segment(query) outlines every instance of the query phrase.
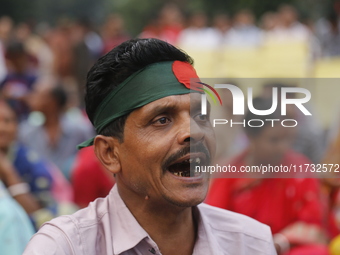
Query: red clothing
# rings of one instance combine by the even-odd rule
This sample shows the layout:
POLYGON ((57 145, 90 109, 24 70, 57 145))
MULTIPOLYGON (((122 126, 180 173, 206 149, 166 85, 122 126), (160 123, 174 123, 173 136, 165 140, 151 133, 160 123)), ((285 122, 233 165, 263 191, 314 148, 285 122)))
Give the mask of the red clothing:
POLYGON ((74 200, 77 205, 81 207, 86 207, 89 203, 93 201, 99 197, 106 197, 113 186, 115 182, 113 176, 102 165, 96 156, 94 152, 93 146, 91 146, 80 150, 75 161, 74 167, 72 171, 72 175, 71 179, 74 192, 74 200))
MULTIPOLYGON (((317 179, 305 178, 283 178, 261 179, 239 178, 221 178, 214 180, 206 200, 208 204, 229 210, 246 215, 270 226, 273 234, 278 233, 291 224, 298 222, 303 222, 318 225, 322 228, 324 212, 320 194, 320 186, 317 179)), ((289 255, 306 254, 316 254, 320 255, 328 254, 327 247, 322 245, 314 245, 310 244, 296 247, 290 250, 289 255)), ((283 166, 306 164, 312 163, 306 157, 300 154, 291 151, 286 153, 281 163, 283 166)), ((235 165, 239 170, 244 163, 247 151, 232 160, 231 165, 235 165)))
MULTIPOLYGON (((320 197, 319 183, 317 179, 286 178, 278 179, 261 179, 239 178, 228 179, 228 178, 214 179, 206 201, 208 204, 243 214, 244 214, 270 226, 273 234, 280 232, 282 229, 295 222, 300 221, 313 224, 322 225, 323 212, 320 197)), ((288 152, 285 156, 280 164, 289 166, 290 164, 297 165, 311 163, 308 159, 302 155, 294 152, 288 152)), ((231 161, 231 165, 235 165, 238 169, 244 165, 244 159, 247 153, 243 153, 231 161)))

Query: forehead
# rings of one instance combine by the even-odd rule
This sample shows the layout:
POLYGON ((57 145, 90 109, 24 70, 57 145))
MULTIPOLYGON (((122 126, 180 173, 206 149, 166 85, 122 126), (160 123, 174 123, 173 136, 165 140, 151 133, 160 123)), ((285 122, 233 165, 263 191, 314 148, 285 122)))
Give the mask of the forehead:
POLYGON ((138 109, 139 113, 146 113, 164 109, 168 109, 170 108, 173 110, 186 110, 190 111, 190 109, 200 107, 201 103, 201 95, 198 93, 187 93, 189 94, 168 96, 157 100, 150 103, 138 109))

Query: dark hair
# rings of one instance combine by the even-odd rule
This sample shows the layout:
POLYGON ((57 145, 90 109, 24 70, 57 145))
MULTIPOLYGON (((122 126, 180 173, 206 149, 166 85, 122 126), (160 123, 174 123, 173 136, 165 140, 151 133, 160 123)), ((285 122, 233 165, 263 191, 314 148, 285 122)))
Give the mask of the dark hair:
MULTIPOLYGON (((265 120, 272 119, 277 119, 281 120, 282 118, 280 114, 280 107, 278 106, 276 110, 271 114, 267 115, 257 115, 249 111, 246 113, 245 118, 246 125, 245 126, 245 131, 247 135, 252 137, 255 136, 259 135, 267 126, 272 124, 271 120, 270 122, 265 120), (248 121, 254 119, 255 119, 263 121, 264 125, 261 127, 252 127, 248 125, 248 121)), ((253 105, 255 109, 260 110, 267 110, 271 108, 272 104, 272 99, 269 99, 261 97, 258 97, 253 99, 253 105)))
MULTIPOLYGON (((135 72, 153 63, 165 61, 173 61, 177 60, 186 62, 193 64, 192 58, 182 51, 168 43, 157 39, 133 39, 125 42, 116 47, 97 61, 88 73, 87 78, 85 100, 86 112, 91 122, 93 123, 95 113, 97 108, 104 98, 122 82, 135 72)), ((123 136, 123 132, 126 120, 128 115, 125 115, 112 122, 102 130, 99 134, 118 137, 122 142, 123 136)))
POLYGON ((56 85, 56 86, 52 88, 50 92, 52 96, 56 101, 60 109, 64 108, 66 106, 67 100, 67 96, 66 92, 62 86, 63 85, 56 85))
POLYGON ((12 59, 19 56, 27 55, 27 52, 24 46, 24 44, 18 41, 12 41, 7 47, 5 55, 7 59, 12 59))

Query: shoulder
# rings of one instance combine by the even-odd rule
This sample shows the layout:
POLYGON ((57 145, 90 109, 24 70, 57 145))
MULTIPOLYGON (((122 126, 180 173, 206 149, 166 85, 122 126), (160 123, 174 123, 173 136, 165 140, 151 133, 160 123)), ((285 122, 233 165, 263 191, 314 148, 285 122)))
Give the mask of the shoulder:
POLYGON ((44 224, 40 229, 37 234, 34 235, 26 249, 24 255, 35 254, 31 251, 39 251, 39 254, 58 255, 63 255, 84 254, 84 251, 92 251, 96 245, 97 239, 101 239, 100 235, 104 234, 105 230, 105 225, 103 222, 103 218, 108 212, 105 208, 105 198, 101 199, 98 199, 90 204, 87 208, 82 209, 71 215, 60 216, 44 224))
POLYGON ((71 255, 78 254, 74 250, 73 246, 68 236, 63 229, 49 223, 45 223, 42 227, 31 239, 26 248, 23 255, 33 255, 37 254, 52 255, 71 255))
POLYGON ((66 234, 71 236, 74 234, 80 234, 87 231, 87 229, 91 229, 100 228, 102 222, 104 217, 108 215, 108 203, 107 198, 99 198, 89 204, 89 206, 85 208, 78 211, 71 215, 66 215, 58 217, 44 224, 44 225, 56 227, 60 229, 66 234))
POLYGON ((44 228, 47 229, 55 228, 60 230, 67 236, 74 238, 81 238, 85 235, 89 235, 96 239, 97 232, 100 232, 103 225, 103 221, 110 221, 105 217, 108 217, 108 197, 104 198, 99 198, 89 204, 89 206, 85 208, 78 211, 71 215, 66 215, 58 217, 44 224, 40 231, 44 231, 44 228))
POLYGON ((270 245, 272 242, 272 236, 270 228, 266 225, 259 222, 247 216, 237 213, 205 204, 200 204, 198 207, 201 213, 202 218, 210 227, 212 231, 222 233, 218 236, 223 236, 227 237, 229 233, 235 234, 239 236, 247 237, 251 239, 256 239, 261 242, 265 245, 270 245))

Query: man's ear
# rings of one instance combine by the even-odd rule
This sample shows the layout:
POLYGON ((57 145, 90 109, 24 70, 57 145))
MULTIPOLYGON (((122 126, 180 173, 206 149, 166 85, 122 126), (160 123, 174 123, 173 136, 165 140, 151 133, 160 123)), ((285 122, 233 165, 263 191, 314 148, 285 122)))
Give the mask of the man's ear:
POLYGON ((121 169, 121 165, 119 155, 119 142, 117 138, 100 135, 96 135, 94 142, 94 147, 95 153, 98 158, 104 167, 114 174, 118 173, 121 169))

